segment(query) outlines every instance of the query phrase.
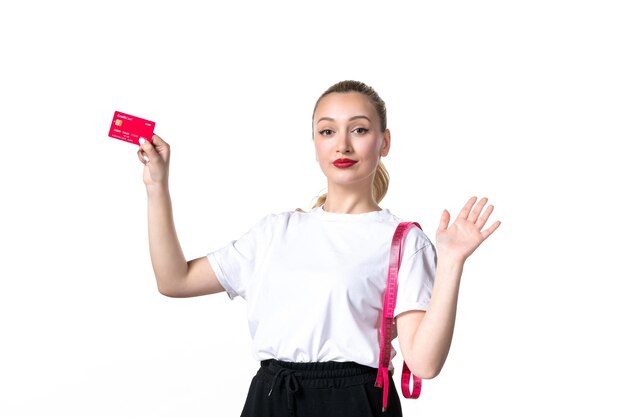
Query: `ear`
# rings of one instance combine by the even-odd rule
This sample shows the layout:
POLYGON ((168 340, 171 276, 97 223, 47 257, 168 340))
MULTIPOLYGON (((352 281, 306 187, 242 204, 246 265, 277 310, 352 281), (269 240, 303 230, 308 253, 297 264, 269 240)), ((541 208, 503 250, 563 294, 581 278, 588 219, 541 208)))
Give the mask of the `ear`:
POLYGON ((315 141, 313 137, 311 141, 313 145, 315 154, 315 158, 318 163, 319 161, 319 157, 317 151, 317 147, 315 145, 315 141))
POLYGON ((390 131, 391 130, 387 129, 383 132, 383 142, 380 151, 380 156, 384 157, 388 155, 390 148, 390 131))

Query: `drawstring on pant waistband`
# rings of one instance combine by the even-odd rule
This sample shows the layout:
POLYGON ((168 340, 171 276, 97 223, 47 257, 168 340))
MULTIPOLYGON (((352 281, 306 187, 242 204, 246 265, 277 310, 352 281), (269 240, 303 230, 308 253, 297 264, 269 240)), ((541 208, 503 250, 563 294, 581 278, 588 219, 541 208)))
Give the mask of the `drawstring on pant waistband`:
POLYGON ((294 397, 300 388, 300 385, 298 379, 298 373, 293 370, 285 368, 280 368, 274 376, 268 395, 270 397, 277 382, 284 381, 288 394, 287 399, 289 413, 294 414, 295 411, 294 406, 294 397))

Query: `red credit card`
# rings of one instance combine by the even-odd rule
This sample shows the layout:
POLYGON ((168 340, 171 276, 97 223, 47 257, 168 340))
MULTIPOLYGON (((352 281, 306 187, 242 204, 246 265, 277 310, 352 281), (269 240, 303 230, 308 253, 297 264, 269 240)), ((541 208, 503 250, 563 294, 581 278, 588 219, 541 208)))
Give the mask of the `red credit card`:
POLYGON ((143 138, 147 140, 151 141, 155 126, 155 122, 144 119, 117 111, 115 111, 109 133, 109 137, 121 140, 139 145, 139 138, 143 138))

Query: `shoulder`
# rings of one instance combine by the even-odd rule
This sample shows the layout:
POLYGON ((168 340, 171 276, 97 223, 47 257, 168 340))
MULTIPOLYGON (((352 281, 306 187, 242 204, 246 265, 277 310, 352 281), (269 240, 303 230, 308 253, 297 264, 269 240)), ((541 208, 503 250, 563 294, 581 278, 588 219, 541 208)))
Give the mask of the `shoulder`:
POLYGON ((265 223, 285 223, 290 221, 299 220, 305 219, 310 216, 310 212, 306 212, 298 210, 286 210, 288 211, 276 212, 268 214, 261 219, 260 222, 265 223))
POLYGON ((288 211, 276 212, 268 214, 263 217, 254 225, 253 229, 258 229, 263 230, 274 231, 278 229, 285 229, 295 222, 300 222, 306 220, 310 215, 309 213, 296 210, 290 210, 288 211))
POLYGON ((405 235, 404 244, 407 247, 415 248, 415 251, 430 247, 434 248, 434 246, 427 235, 424 231, 420 222, 416 219, 404 220, 395 215, 388 210, 384 210, 388 213, 387 220, 394 230, 394 231, 400 223, 416 223, 420 225, 419 227, 414 225, 409 228, 405 235))

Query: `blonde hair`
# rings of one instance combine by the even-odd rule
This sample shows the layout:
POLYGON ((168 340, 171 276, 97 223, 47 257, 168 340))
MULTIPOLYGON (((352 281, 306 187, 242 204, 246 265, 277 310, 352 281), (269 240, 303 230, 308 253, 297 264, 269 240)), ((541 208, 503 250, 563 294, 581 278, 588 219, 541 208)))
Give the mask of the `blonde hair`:
MULTIPOLYGON (((313 121, 314 115, 320 101, 329 94, 334 93, 343 93, 356 92, 365 95, 376 110, 379 117, 382 133, 387 129, 386 107, 384 102, 373 88, 359 81, 350 80, 346 80, 337 83, 327 89, 317 100, 313 112, 313 121)), ((381 202, 387 192, 389 184, 389 173, 379 159, 374 178, 372 191, 373 197, 377 204, 381 202)), ((327 196, 326 193, 318 197, 312 208, 320 207, 326 202, 327 196)))

